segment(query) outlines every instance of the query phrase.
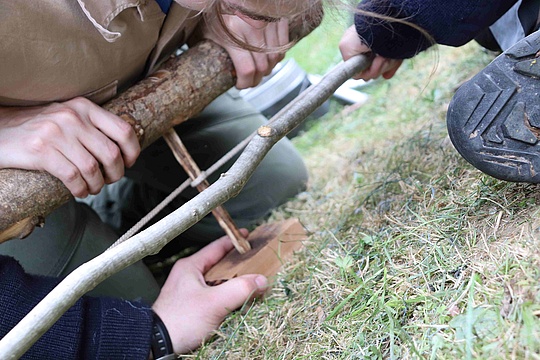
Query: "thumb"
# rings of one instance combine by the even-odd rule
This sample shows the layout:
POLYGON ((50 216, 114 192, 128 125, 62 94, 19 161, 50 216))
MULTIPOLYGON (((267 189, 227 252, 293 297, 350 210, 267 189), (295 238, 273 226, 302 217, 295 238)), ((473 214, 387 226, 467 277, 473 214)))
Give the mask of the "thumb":
POLYGON ((263 294, 268 289, 268 282, 265 276, 257 274, 249 274, 234 278, 212 288, 213 291, 215 291, 214 296, 222 300, 221 304, 222 304, 223 313, 221 314, 224 318, 229 313, 239 308, 247 302, 263 294))
POLYGON ((354 25, 346 29, 340 41, 338 46, 340 50, 342 57, 345 61, 354 56, 360 54, 366 53, 372 51, 364 42, 360 37, 356 31, 355 25, 354 25))

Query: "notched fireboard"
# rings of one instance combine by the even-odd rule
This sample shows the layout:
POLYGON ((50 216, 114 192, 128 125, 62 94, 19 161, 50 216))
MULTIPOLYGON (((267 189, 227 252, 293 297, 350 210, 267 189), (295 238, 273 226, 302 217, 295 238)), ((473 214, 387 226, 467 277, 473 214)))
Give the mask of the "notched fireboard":
POLYGON ((250 233, 248 240, 252 246, 251 250, 244 254, 241 254, 233 248, 226 256, 205 274, 205 279, 208 285, 217 285, 233 278, 247 274, 262 274, 269 278, 275 276, 283 264, 291 258, 294 252, 302 248, 307 237, 306 231, 297 219, 289 219, 284 221, 260 226, 250 233))

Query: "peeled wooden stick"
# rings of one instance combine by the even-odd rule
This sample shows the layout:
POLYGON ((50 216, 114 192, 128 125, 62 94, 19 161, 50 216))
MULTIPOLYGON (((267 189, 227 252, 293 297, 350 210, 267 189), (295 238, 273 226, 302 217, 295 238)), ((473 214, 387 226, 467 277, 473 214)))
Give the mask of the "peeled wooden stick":
MULTIPOLYGON (((197 179, 201 172, 196 163, 187 150, 177 133, 174 129, 170 129, 163 136, 169 147, 178 161, 192 180, 197 179)), ((237 250, 240 254, 244 254, 251 249, 250 243, 244 238, 235 224, 227 210, 221 205, 212 210, 212 213, 221 227, 229 237, 237 250)), ((207 180, 204 180, 196 186, 200 193, 210 186, 207 180)))

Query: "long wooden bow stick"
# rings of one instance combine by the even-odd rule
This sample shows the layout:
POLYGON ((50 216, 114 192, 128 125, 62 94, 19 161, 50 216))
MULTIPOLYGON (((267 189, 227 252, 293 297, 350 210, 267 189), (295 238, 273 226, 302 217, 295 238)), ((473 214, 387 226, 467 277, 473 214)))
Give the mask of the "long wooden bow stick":
POLYGON ((78 299, 108 277, 147 256, 156 253, 170 241, 194 224, 216 207, 233 197, 241 190, 261 161, 274 144, 302 122, 306 117, 332 95, 338 87, 355 74, 366 68, 372 60, 364 56, 357 56, 339 65, 323 78, 320 83, 309 88, 272 118, 268 125, 262 127, 227 173, 203 192, 169 215, 140 233, 112 248, 74 270, 22 319, 0 342, 0 359, 16 359, 23 355, 78 299))

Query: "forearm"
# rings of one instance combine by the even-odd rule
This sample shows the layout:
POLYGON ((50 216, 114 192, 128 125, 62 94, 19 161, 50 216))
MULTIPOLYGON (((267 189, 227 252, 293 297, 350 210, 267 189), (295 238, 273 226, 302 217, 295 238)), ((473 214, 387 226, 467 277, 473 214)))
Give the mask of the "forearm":
MULTIPOLYGON (((83 297, 60 318, 51 329, 40 338, 28 351, 27 355, 34 358, 78 359, 82 358, 95 359, 147 359, 150 347, 150 335, 152 323, 150 308, 143 304, 108 298, 83 297)), ((58 280, 54 278, 33 276, 26 274, 18 263, 11 258, 0 256, 0 337, 4 336, 26 314, 57 284, 58 280)))
MULTIPOLYGON (((359 4, 358 9, 394 18, 405 20, 422 28, 430 35, 435 43, 453 46, 461 46, 474 38, 478 33, 492 24, 514 4, 517 0, 455 0, 451 1, 443 0, 364 0, 359 4)), ((407 24, 378 19, 368 15, 358 14, 355 17, 355 24, 358 34, 375 53, 387 58, 402 59, 411 57, 433 45, 432 41, 419 31, 407 24)))

